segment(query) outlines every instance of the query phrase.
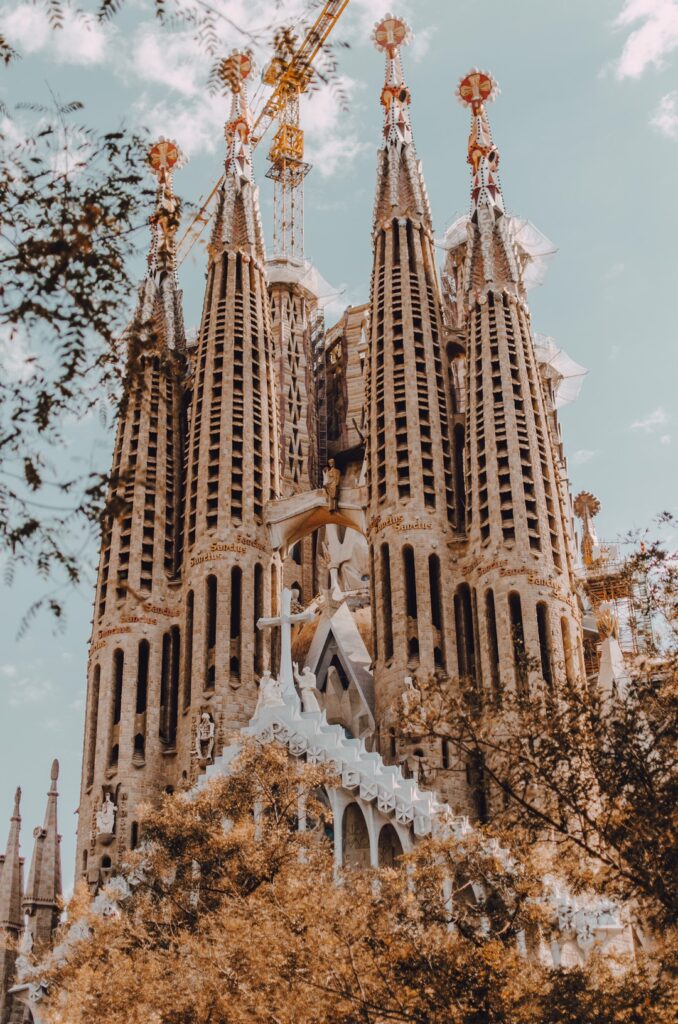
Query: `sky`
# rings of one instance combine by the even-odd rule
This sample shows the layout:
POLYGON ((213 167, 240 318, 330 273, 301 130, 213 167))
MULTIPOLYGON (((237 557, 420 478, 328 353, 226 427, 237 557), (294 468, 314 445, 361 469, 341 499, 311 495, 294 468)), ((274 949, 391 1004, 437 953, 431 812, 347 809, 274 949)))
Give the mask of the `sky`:
MULTIPOLYGON (((545 283, 530 296, 534 329, 551 337, 589 371, 579 398, 561 417, 573 493, 591 489, 600 499, 599 535, 610 540, 647 525, 664 509, 678 513, 678 325, 675 298, 678 287, 678 0, 401 0, 351 0, 334 37, 350 46, 337 48, 346 110, 332 90, 325 87, 304 102, 303 119, 311 170, 306 188, 306 253, 333 288, 327 319, 369 297, 371 215, 380 127, 383 61, 369 40, 375 20, 389 9, 408 19, 416 35, 403 57, 411 93, 414 134, 431 201, 437 238, 469 205, 469 169, 465 160, 469 115, 453 98, 458 79, 473 66, 493 72, 502 92, 488 112, 501 157, 501 177, 508 211, 531 220, 559 249, 545 283)), ((208 192, 220 173, 227 99, 208 95, 205 80, 210 60, 190 31, 163 29, 154 20, 150 0, 126 0, 119 16, 105 26, 66 13, 63 30, 52 32, 40 3, 0 1, 0 29, 23 57, 7 70, 0 69, 0 99, 9 108, 19 102, 49 103, 50 90, 65 101, 84 100, 83 118, 104 130, 134 124, 178 141, 189 161, 175 176, 175 190, 192 203, 208 192)), ((4 845, 15 785, 23 786, 23 855, 30 858, 32 829, 42 821, 52 757, 61 759, 60 808, 65 884, 72 882, 82 740, 87 651, 94 577, 68 596, 65 630, 57 633, 47 618, 38 618, 20 640, 16 635, 23 614, 45 585, 25 573, 3 590, 0 629, 0 846, 4 845)), ((273 15, 278 23, 295 23, 304 0, 210 0, 222 54, 249 42, 239 28, 258 28, 273 15)), ((108 468, 113 435, 90 422, 73 426, 68 440, 73 453, 108 468)), ((187 326, 198 326, 206 255, 198 245, 181 269, 187 326)), ((263 144, 255 156, 265 231, 271 237, 272 200, 263 144)), ((260 68, 267 54, 256 53, 260 68)))

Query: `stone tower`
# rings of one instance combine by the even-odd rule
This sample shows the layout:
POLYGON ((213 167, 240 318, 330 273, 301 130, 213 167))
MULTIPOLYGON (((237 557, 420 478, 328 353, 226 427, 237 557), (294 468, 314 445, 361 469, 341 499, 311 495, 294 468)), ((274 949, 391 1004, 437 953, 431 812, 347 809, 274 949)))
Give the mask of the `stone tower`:
POLYGON ((10 945, 18 940, 22 927, 23 859, 20 855, 20 832, 21 822, 20 809, 21 789, 17 789, 5 855, 0 858, 0 1024, 8 1024, 12 1021, 22 1019, 20 1012, 13 1005, 13 999, 7 993, 13 983, 16 958, 16 951, 10 945))
POLYGON ((495 97, 497 87, 489 75, 475 70, 461 81, 457 96, 472 114, 468 153, 472 174, 472 209, 464 236, 448 255, 446 275, 452 286, 455 315, 465 338, 466 394, 466 526, 468 544, 452 569, 457 583, 454 595, 459 675, 475 685, 480 699, 497 699, 503 687, 524 690, 543 681, 550 687, 565 673, 571 679, 581 668, 581 627, 571 571, 571 524, 555 453, 556 445, 534 349, 523 271, 530 257, 517 240, 514 221, 506 213, 497 171, 499 159, 486 116, 485 103, 495 97))
MULTIPOLYGON (((234 52, 224 64, 224 76, 233 91, 230 115, 226 128, 226 163, 209 251, 206 290, 194 370, 186 460, 185 526, 186 536, 183 576, 185 610, 181 705, 182 714, 180 762, 185 772, 193 741, 189 726, 195 727, 198 713, 210 715, 219 743, 224 729, 245 725, 254 708, 257 694, 255 681, 268 663, 267 636, 255 627, 258 618, 271 613, 271 595, 278 595, 279 579, 263 517, 265 505, 280 494, 274 359, 270 310, 265 273, 265 254, 257 191, 253 177, 246 81, 253 68, 249 55, 234 52)), ((198 773, 194 758, 189 775, 198 773)))
POLYGON ((382 751, 387 754, 388 708, 402 690, 405 676, 416 673, 447 672, 454 655, 454 632, 448 597, 448 543, 462 525, 455 518, 453 459, 443 346, 443 325, 439 284, 435 263, 433 229, 427 193, 414 145, 409 111, 410 95, 404 79, 399 46, 408 42, 409 30, 404 22, 389 16, 375 28, 374 43, 386 55, 386 77, 380 100, 384 109, 384 142, 379 154, 373 228, 373 262, 367 380, 367 515, 372 587, 375 709, 382 751))
POLYGON ((146 277, 140 288, 136 312, 128 333, 128 362, 116 437, 108 513, 104 523, 89 661, 85 738, 79 814, 77 869, 93 886, 109 875, 118 853, 137 843, 138 825, 128 818, 128 808, 163 789, 168 753, 176 748, 178 701, 179 644, 177 595, 182 544, 182 451, 185 435, 182 396, 186 360, 181 298, 176 276, 175 239, 180 209, 172 187, 172 172, 181 157, 175 145, 162 139, 149 151, 149 162, 158 179, 157 201, 151 220, 152 237, 146 277), (108 793, 118 810, 114 830, 104 833, 97 829, 96 815, 108 793))
POLYGON ((59 920, 61 910, 59 904, 62 894, 60 845, 61 841, 57 825, 57 783, 60 765, 55 759, 51 768, 51 780, 43 826, 34 830, 34 846, 28 878, 22 904, 23 910, 27 917, 27 928, 30 933, 34 949, 48 948, 59 920))

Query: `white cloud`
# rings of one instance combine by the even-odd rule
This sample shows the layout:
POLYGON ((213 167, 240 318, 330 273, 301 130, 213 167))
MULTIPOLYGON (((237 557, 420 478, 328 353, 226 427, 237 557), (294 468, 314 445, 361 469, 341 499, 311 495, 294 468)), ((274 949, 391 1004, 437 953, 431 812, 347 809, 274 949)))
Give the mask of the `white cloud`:
POLYGON ((0 667, 0 674, 7 678, 14 678, 17 673, 17 669, 16 665, 10 664, 5 664, 0 667))
POLYGON ((428 55, 432 41, 435 35, 435 30, 433 27, 423 28, 420 32, 415 32, 412 48, 412 52, 413 58, 416 63, 420 63, 428 55))
POLYGON ((3 377, 13 382, 26 382, 35 372, 34 358, 30 352, 25 331, 17 325, 0 325, 0 366, 3 377))
POLYGON ((664 445, 668 445, 670 444, 672 439, 670 434, 664 434, 659 438, 660 444, 664 445))
POLYGON ((169 32, 153 23, 148 22, 141 25, 132 44, 130 58, 133 71, 140 80, 157 83, 187 96, 195 96, 204 86, 205 68, 207 63, 204 52, 191 32, 169 32))
POLYGON ((572 462, 577 465, 582 465, 587 463, 593 459, 597 454, 596 450, 580 449, 575 452, 571 458, 572 462))
POLYGON ((164 100, 154 102, 146 94, 135 104, 135 113, 140 123, 150 131, 153 136, 163 135, 176 141, 187 157, 201 152, 214 153, 219 147, 224 148, 223 126, 227 118, 228 109, 227 100, 221 96, 200 95, 190 100, 179 100, 175 102, 164 100))
POLYGON ((610 267, 604 275, 606 280, 610 281, 615 279, 619 277, 624 274, 625 269, 625 265, 622 263, 616 263, 610 267))
POLYGON ((662 134, 669 139, 678 140, 678 90, 675 90, 662 97, 655 111, 650 120, 650 124, 662 134))
POLYGON ((92 65, 102 63, 107 57, 108 44, 117 31, 113 25, 103 25, 90 15, 77 11, 70 5, 65 7, 62 28, 51 29, 46 11, 30 3, 22 3, 15 7, 4 7, 0 12, 0 30, 19 51, 26 54, 49 50, 58 62, 80 65, 92 65))
POLYGON ((664 65, 666 57, 678 47, 678 0, 625 0, 624 5, 614 23, 616 27, 623 29, 631 29, 616 65, 616 74, 619 79, 630 78, 638 78, 651 66, 659 69, 664 65))
POLYGON ((18 707, 40 703, 53 691, 53 683, 47 679, 37 678, 33 676, 23 676, 19 678, 13 675, 7 699, 9 706, 18 707))
POLYGON ((631 423, 630 430, 648 433, 654 433, 658 427, 666 425, 669 421, 669 417, 662 407, 658 407, 645 417, 631 423))

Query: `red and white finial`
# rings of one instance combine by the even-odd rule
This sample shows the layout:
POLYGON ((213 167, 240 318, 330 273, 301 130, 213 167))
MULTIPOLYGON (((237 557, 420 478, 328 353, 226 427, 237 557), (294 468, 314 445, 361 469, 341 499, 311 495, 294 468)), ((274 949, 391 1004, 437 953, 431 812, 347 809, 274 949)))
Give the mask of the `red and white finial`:
POLYGON ((456 95, 460 103, 464 106, 471 109, 474 115, 480 114, 484 103, 493 101, 500 93, 498 84, 491 73, 477 69, 473 69, 461 79, 456 91, 456 95))
POLYGON ((234 49, 221 63, 220 76, 234 94, 240 93, 247 79, 254 74, 256 67, 252 54, 248 51, 239 51, 234 49))
POLYGON ((376 23, 371 37, 377 49, 392 59, 399 48, 410 43, 413 37, 412 30, 406 21, 391 14, 386 14, 383 19, 376 23))
POLYGON ((185 159, 176 142, 161 137, 149 148, 147 159, 152 172, 157 177, 159 185, 166 185, 171 178, 173 171, 183 166, 185 159))

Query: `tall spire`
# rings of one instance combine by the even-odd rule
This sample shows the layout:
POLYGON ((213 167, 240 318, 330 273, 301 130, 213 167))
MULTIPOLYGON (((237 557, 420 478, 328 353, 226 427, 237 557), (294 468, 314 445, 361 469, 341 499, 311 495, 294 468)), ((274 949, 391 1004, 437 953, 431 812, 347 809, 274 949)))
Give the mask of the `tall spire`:
POLYGON ((21 821, 20 811, 21 789, 17 788, 15 795, 14 807, 7 844, 5 856, 0 862, 0 929, 18 930, 21 926, 22 920, 21 908, 22 884, 22 869, 23 861, 19 854, 19 845, 21 821))
POLYGON ((209 254, 215 259, 224 247, 244 250, 263 261, 266 257, 258 201, 258 191, 254 183, 251 138, 251 117, 248 105, 246 80, 253 74, 255 66, 251 53, 234 51, 222 62, 221 77, 232 93, 230 114, 224 129, 226 150, 224 178, 219 197, 209 254))
POLYGON ((400 49, 411 41, 412 33, 406 21, 387 14, 375 27, 371 37, 377 49, 385 55, 385 79, 380 99, 384 112, 383 147, 381 152, 374 218, 376 230, 384 219, 394 215, 422 218, 430 230, 431 220, 428 198, 414 144, 410 114, 411 95, 405 81, 400 49))
POLYGON ((499 93, 498 85, 489 73, 474 69, 461 79, 456 94, 461 104, 471 110, 471 127, 469 136, 467 160, 472 170, 471 209, 471 223, 477 229, 480 246, 475 246, 471 237, 471 250, 464 282, 466 290, 479 295, 486 294, 487 288, 506 287, 515 292, 522 284, 521 275, 510 230, 509 219, 505 217, 504 199, 498 175, 499 153, 493 139, 484 104, 494 100, 499 93))
POLYGON ((35 943, 48 942, 58 922, 60 910, 59 903, 62 892, 60 846, 61 839, 57 830, 57 811, 59 762, 54 759, 51 769, 51 782, 47 797, 47 803, 43 827, 34 829, 35 843, 26 890, 23 901, 23 909, 29 916, 29 926, 35 943))
POLYGON ((8 993, 15 979, 16 952, 11 941, 18 939, 22 925, 22 911, 21 906, 23 882, 23 860, 20 856, 19 842, 21 821, 20 810, 21 789, 16 789, 14 807, 5 855, 0 858, 0 1023, 4 1024, 12 1019, 13 999, 8 993))
POLYGON ((148 155, 148 163, 158 182, 155 209, 150 219, 152 238, 148 259, 148 277, 157 280, 165 274, 176 274, 176 233, 179 225, 180 202, 173 189, 173 171, 183 165, 183 156, 176 143, 161 136, 157 142, 151 146, 148 155))

